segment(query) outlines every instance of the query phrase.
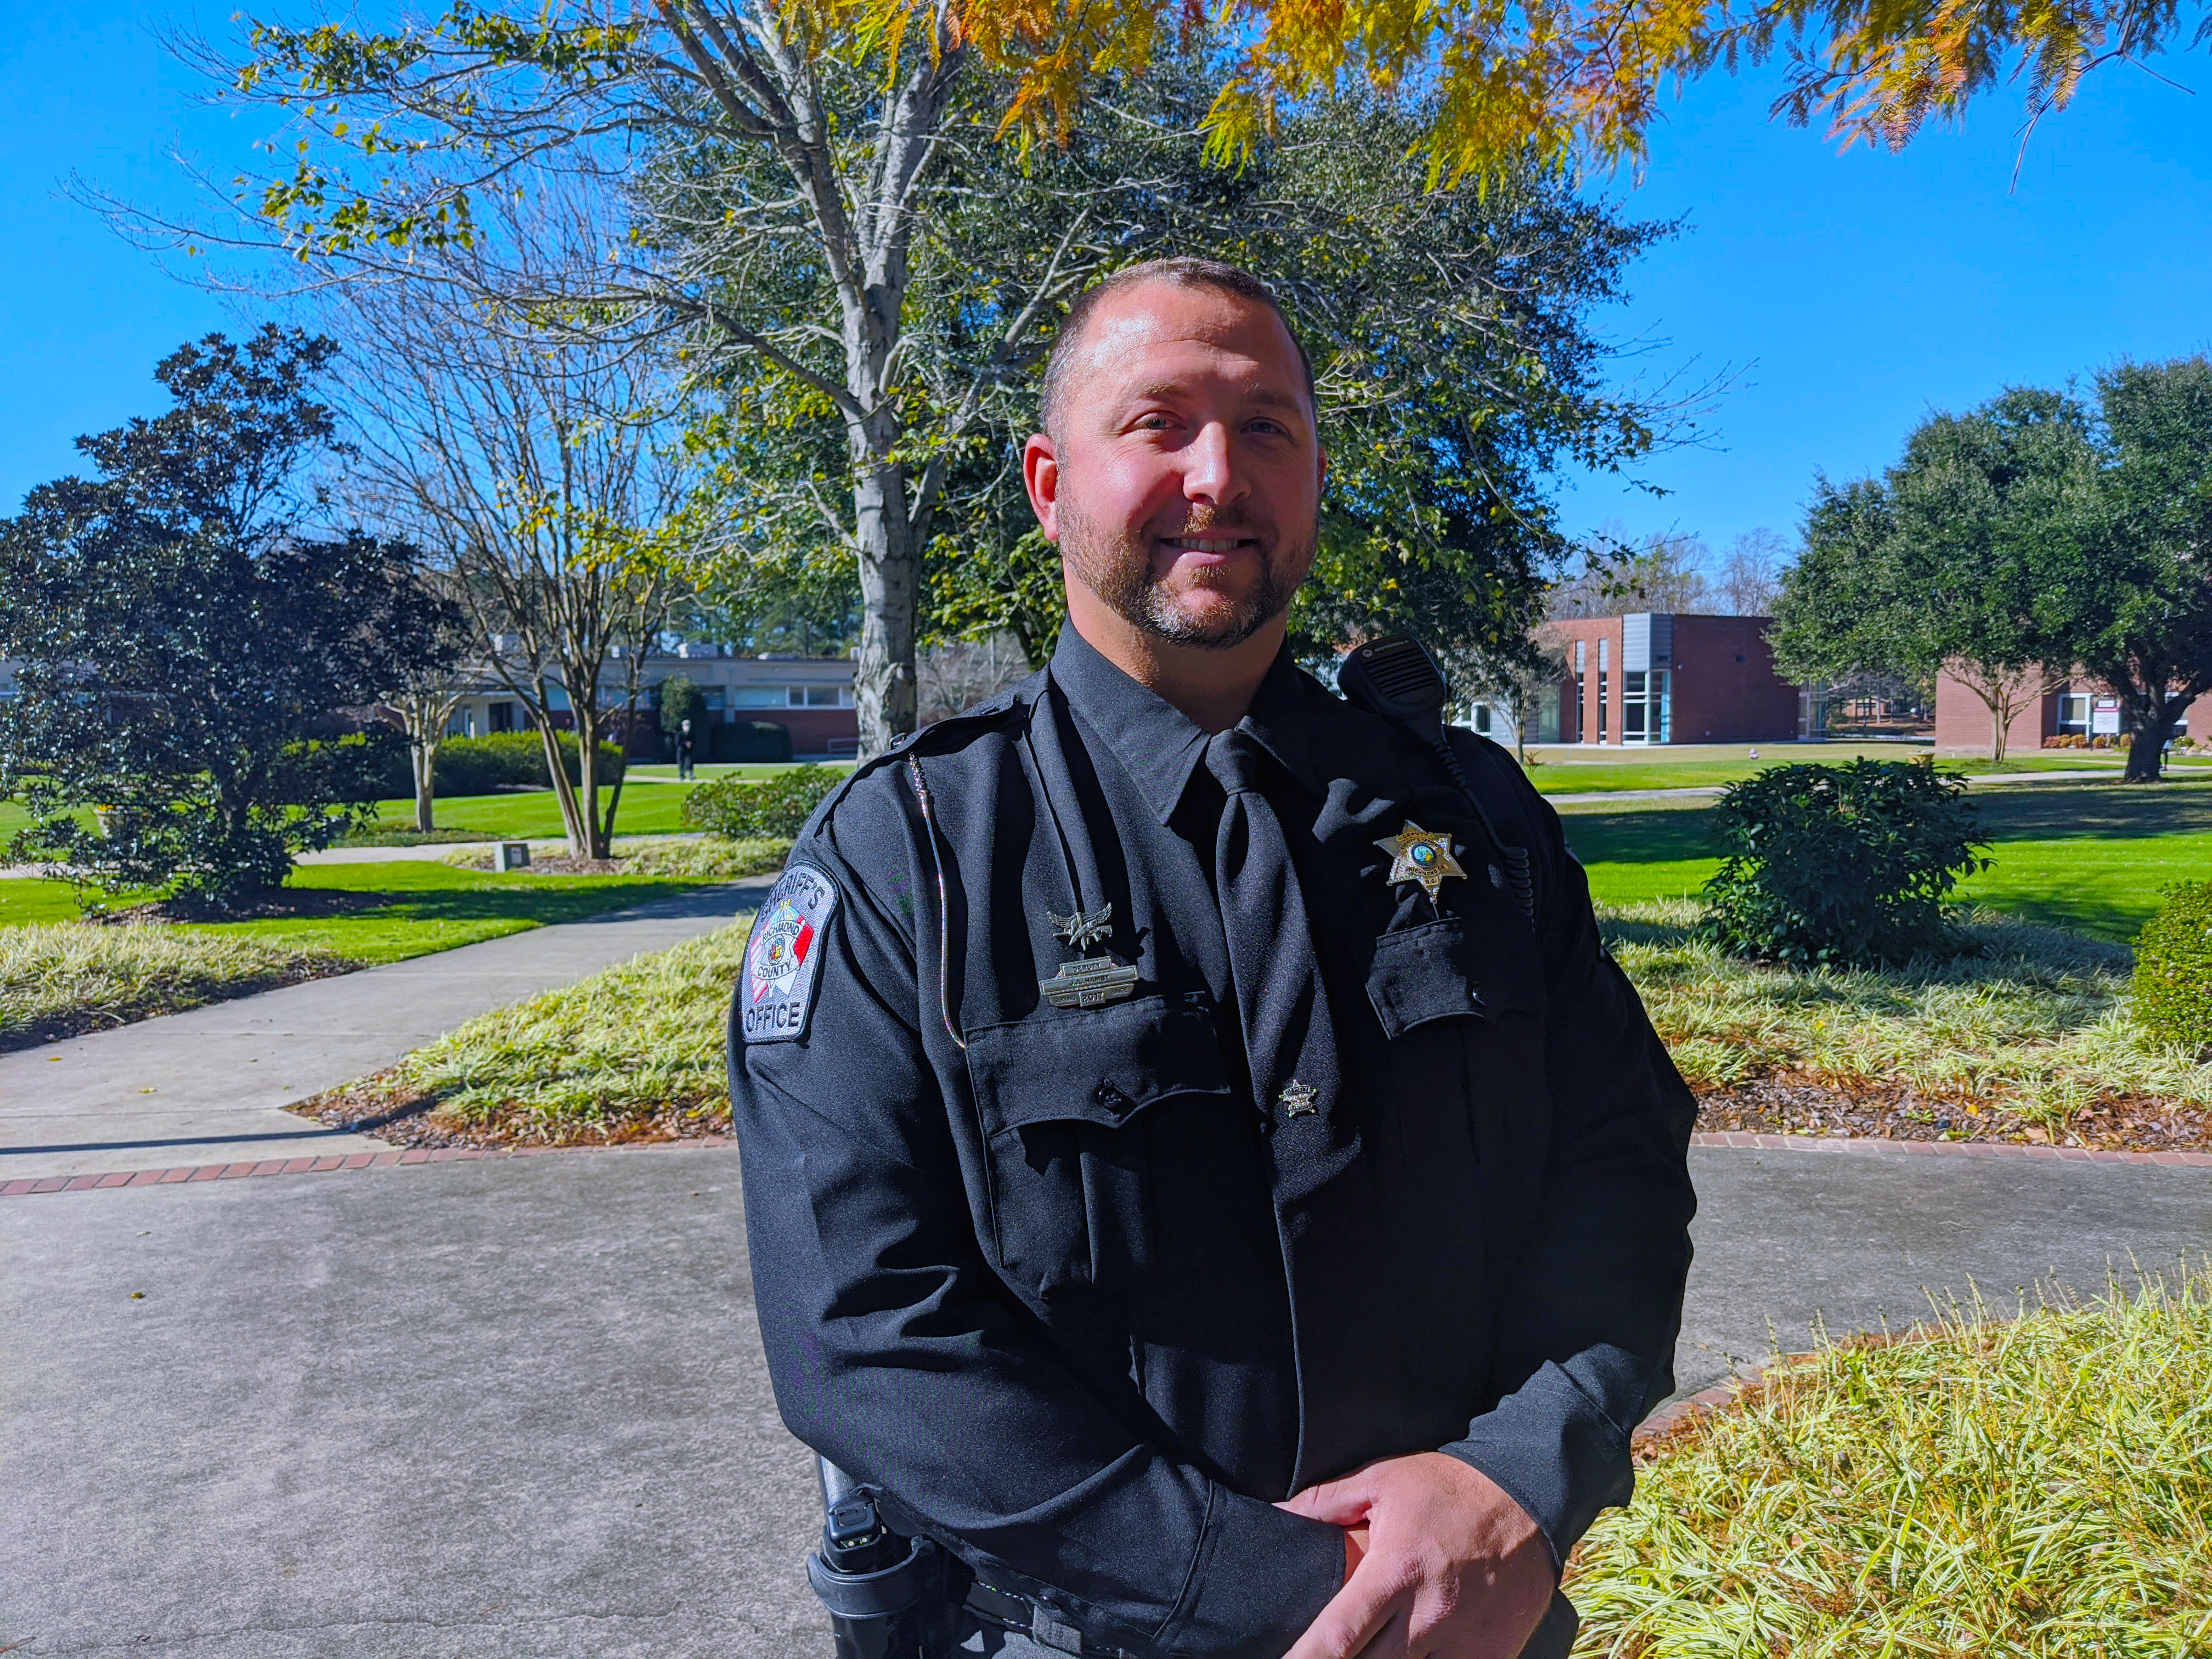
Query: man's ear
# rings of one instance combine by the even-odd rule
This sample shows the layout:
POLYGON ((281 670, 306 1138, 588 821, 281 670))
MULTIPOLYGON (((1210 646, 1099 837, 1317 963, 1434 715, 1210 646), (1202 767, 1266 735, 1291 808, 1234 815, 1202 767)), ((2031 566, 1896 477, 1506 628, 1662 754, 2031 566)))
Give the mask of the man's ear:
POLYGON ((1026 441, 1022 459, 1024 482, 1031 507, 1048 541, 1056 544, 1060 538, 1057 519, 1058 464, 1053 438, 1047 433, 1033 434, 1026 441))

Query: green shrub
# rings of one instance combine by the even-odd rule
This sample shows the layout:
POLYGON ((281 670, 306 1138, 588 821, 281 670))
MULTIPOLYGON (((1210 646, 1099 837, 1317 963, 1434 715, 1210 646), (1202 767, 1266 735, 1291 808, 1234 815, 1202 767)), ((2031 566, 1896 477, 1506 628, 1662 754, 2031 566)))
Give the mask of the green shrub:
MULTIPOLYGON (((438 798, 482 795, 503 788, 551 787, 541 739, 535 730, 494 733, 477 738, 447 738, 437 753, 434 793, 438 798)), ((400 747, 386 768, 382 786, 386 798, 412 797, 414 787, 404 747, 400 747)), ((621 749, 604 742, 599 747, 601 786, 611 785, 622 776, 626 763, 621 749)), ((580 781, 578 740, 572 732, 558 733, 564 769, 572 785, 580 781)))
POLYGON ((810 763, 750 784, 732 775, 694 788, 685 799, 682 813, 687 824, 734 841, 797 837, 818 803, 848 775, 842 769, 810 763))
POLYGON ((2212 1048, 2212 882, 2175 888, 2136 940, 2132 1006, 2134 1020, 2155 1038, 2201 1054, 2212 1048))
POLYGON ((709 724, 704 758, 714 763, 776 763, 790 762, 793 751, 788 727, 769 721, 746 720, 709 724))
POLYGON ((1707 884, 1704 936, 1731 954, 1806 966, 1881 967, 1957 951, 1961 942, 1943 917, 1942 902, 1961 875, 1986 866, 1963 780, 1937 774, 1929 760, 1900 763, 1857 759, 1840 767, 1811 764, 1772 767, 1723 791, 1714 820, 1725 863, 1707 884))

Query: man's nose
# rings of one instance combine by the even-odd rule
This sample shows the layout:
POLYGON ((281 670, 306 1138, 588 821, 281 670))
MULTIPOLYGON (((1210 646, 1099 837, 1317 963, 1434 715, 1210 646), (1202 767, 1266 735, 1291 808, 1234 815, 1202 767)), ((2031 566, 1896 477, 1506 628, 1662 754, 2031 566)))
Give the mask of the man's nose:
POLYGON ((1220 506, 1241 497, 1248 489, 1235 462, 1229 429, 1224 422, 1212 422, 1201 426, 1184 449, 1182 456, 1182 492, 1188 500, 1220 506))

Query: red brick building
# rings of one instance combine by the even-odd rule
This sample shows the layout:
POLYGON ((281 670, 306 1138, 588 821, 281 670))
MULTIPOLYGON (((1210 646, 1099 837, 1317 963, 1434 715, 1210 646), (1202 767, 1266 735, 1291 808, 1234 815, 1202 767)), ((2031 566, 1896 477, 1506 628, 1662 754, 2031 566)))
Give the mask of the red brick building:
POLYGON ((1789 740, 1806 734, 1814 715, 1799 687, 1778 677, 1765 634, 1771 621, 1761 617, 1642 613, 1554 621, 1541 624, 1540 636, 1565 657, 1568 672, 1559 688, 1556 708, 1547 697, 1534 714, 1531 742, 1642 745, 1789 740))
MULTIPOLYGON (((2007 731, 2007 752, 2039 750, 2046 739, 2060 738, 2103 738, 2109 746, 2126 732, 2121 700, 2106 688, 2078 673, 2030 701, 2013 718, 2007 731)), ((1946 757, 1987 757, 1992 750, 1992 717, 1986 702, 1963 680, 1947 669, 1937 676, 1935 725, 1935 753, 1946 757)), ((2212 696, 2192 702, 2177 737, 2186 736, 2202 742, 2212 735, 2212 696)), ((2022 678, 2032 679, 2037 670, 2022 678)))

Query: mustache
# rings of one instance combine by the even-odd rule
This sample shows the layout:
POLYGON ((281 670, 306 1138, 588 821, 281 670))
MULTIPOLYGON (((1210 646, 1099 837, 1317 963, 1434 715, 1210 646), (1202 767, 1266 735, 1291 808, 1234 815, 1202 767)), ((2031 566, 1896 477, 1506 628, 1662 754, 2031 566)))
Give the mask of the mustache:
POLYGON ((1242 514, 1220 514, 1209 509, 1199 508, 1191 511, 1179 526, 1158 532, 1165 537, 1215 537, 1247 536, 1257 539, 1270 534, 1268 528, 1242 514))

